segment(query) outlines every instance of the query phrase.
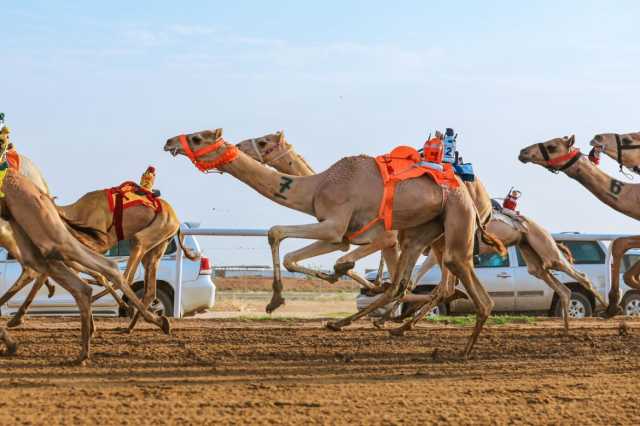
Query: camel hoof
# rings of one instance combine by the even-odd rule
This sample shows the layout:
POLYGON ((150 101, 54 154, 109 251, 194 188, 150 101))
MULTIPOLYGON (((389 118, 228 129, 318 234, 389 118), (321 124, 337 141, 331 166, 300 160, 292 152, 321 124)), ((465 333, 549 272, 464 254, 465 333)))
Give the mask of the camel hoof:
POLYGON ((119 327, 114 330, 116 333, 123 334, 129 334, 131 333, 131 329, 127 327, 119 327))
POLYGON ((621 315, 623 312, 622 308, 619 305, 615 304, 610 304, 605 312, 605 318, 611 318, 616 316, 617 315, 621 315))
POLYGON ((336 278, 337 278, 347 273, 347 272, 355 267, 355 262, 344 262, 346 263, 335 264, 334 267, 335 274, 336 278))
POLYGON ((15 343, 10 343, 12 344, 7 344, 6 350, 2 355, 8 356, 12 356, 16 355, 17 351, 17 344, 15 343))
POLYGON ((326 328, 333 331, 340 331, 342 330, 342 326, 337 322, 327 322, 325 325, 326 328))
POLYGON ((169 320, 165 316, 161 316, 160 319, 161 323, 161 327, 163 331, 166 335, 170 335, 171 333, 171 325, 169 320))
POLYGON ((273 313, 274 311, 285 303, 285 299, 281 297, 277 298, 273 298, 267 306, 266 309, 266 313, 269 314, 273 313))
POLYGON ((89 363, 90 361, 88 356, 81 355, 81 356, 76 359, 72 364, 73 364, 80 367, 86 367, 89 363))
POLYGON ((389 334, 394 337, 400 337, 404 336, 405 332, 405 328, 403 327, 397 327, 399 328, 391 329, 389 330, 389 334))
POLYGON ((6 323, 7 328, 14 328, 19 326, 23 324, 23 322, 22 318, 21 318, 14 316, 6 323))
POLYGON ((48 289, 48 298, 50 299, 54 297, 56 292, 55 290, 55 286, 50 286, 48 289))

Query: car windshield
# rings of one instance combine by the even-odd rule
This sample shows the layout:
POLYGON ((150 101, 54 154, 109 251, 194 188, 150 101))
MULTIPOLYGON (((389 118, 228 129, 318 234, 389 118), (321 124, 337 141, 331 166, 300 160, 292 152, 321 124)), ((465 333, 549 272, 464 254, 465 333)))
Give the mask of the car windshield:
MULTIPOLYGON (((108 252, 107 250, 106 256, 112 257, 129 256, 130 254, 130 244, 128 240, 123 240, 116 245, 112 247, 108 252)), ((172 239, 167 248, 164 255, 169 255, 175 253, 177 250, 176 240, 172 239)))
POLYGON ((623 259, 623 263, 621 266, 621 272, 623 273, 630 269, 634 264, 640 260, 640 253, 636 254, 626 254, 623 259))

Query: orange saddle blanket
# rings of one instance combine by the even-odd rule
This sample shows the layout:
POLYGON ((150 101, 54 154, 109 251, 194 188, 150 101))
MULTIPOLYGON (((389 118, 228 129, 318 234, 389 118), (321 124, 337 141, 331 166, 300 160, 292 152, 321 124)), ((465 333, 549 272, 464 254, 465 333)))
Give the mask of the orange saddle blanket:
POLYGON ((16 150, 15 149, 11 149, 6 152, 6 158, 9 164, 9 167, 14 170, 19 171, 20 169, 20 157, 16 150))
POLYGON ((113 226, 115 227, 117 236, 119 241, 124 239, 123 222, 123 210, 136 206, 145 206, 151 208, 157 213, 162 210, 162 205, 159 198, 150 191, 131 181, 127 181, 116 187, 110 188, 105 190, 108 200, 110 210, 114 216, 113 226))
POLYGON ((347 236, 349 240, 363 234, 379 221, 383 221, 386 230, 391 230, 393 221, 393 205, 396 186, 398 182, 419 177, 423 175, 428 175, 439 185, 446 188, 457 188, 461 185, 454 173, 452 165, 448 163, 441 163, 442 170, 430 166, 424 162, 416 149, 406 146, 399 146, 388 154, 376 157, 375 160, 382 177, 384 188, 378 216, 359 230, 347 236))

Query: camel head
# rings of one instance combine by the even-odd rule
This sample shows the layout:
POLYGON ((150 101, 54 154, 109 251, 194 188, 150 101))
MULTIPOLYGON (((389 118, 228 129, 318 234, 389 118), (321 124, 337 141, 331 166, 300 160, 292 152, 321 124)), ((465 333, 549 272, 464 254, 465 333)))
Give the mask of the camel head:
POLYGON ((545 167, 551 170, 562 170, 568 167, 567 164, 573 164, 574 158, 578 158, 580 151, 574 148, 575 136, 571 135, 560 138, 555 138, 544 142, 531 145, 521 150, 518 159, 524 163, 534 163, 545 167))
POLYGON ((621 165, 627 166, 632 168, 636 166, 640 165, 640 132, 624 134, 610 133, 598 134, 591 140, 590 145, 599 150, 611 158, 615 160, 621 165))
POLYGON ((203 172, 208 172, 226 165, 234 161, 238 155, 238 149, 233 145, 227 143, 222 137, 222 129, 207 130, 190 134, 185 134, 173 137, 167 140, 164 147, 165 151, 170 152, 173 156, 182 155, 187 156, 198 169, 203 172))
MULTIPOLYGON (((193 152, 213 144, 222 138, 223 130, 219 128, 212 131, 208 130, 198 132, 185 135, 188 145, 193 152)), ((188 156, 179 140, 179 136, 175 136, 167 140, 163 151, 170 152, 173 156, 182 155, 188 156)))
POLYGON ((262 163, 269 164, 279 158, 284 152, 285 154, 288 147, 283 131, 265 135, 261 137, 245 140, 236 145, 240 150, 255 160, 262 163))

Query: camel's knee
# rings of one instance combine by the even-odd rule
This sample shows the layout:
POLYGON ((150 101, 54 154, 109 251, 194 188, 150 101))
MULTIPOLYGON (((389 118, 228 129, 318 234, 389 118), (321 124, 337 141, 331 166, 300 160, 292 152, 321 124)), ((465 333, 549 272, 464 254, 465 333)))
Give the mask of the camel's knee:
POLYGON ((290 254, 286 254, 284 257, 283 262, 284 267, 289 271, 292 272, 295 267, 297 266, 295 257, 290 254))
POLYGON ((268 241, 271 247, 272 246, 280 242, 282 239, 284 235, 282 230, 280 226, 274 226, 268 230, 268 241))
POLYGON ((466 259, 462 256, 457 255, 445 254, 443 261, 443 265, 456 276, 459 277, 466 271, 467 267, 471 265, 471 259, 466 259))
POLYGON ((383 248, 389 248, 394 247, 398 244, 398 240, 397 235, 395 232, 385 232, 381 237, 381 243, 383 248))

